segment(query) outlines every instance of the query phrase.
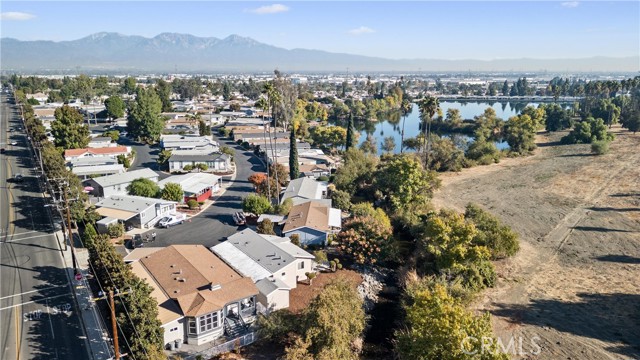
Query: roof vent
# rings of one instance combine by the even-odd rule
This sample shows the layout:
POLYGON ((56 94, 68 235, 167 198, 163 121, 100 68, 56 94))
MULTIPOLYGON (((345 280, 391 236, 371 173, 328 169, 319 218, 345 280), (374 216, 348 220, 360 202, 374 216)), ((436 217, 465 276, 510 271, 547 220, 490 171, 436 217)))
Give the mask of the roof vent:
POLYGON ((175 266, 175 264, 170 265, 171 268, 174 268, 175 266))
POLYGON ((181 282, 185 282, 188 280, 185 278, 180 278, 179 281, 181 282))
POLYGON ((180 290, 174 290, 175 295, 176 294, 180 292, 180 290))
POLYGON ((219 284, 215 284, 211 283, 209 286, 210 290, 213 291, 221 289, 221 285, 219 284))

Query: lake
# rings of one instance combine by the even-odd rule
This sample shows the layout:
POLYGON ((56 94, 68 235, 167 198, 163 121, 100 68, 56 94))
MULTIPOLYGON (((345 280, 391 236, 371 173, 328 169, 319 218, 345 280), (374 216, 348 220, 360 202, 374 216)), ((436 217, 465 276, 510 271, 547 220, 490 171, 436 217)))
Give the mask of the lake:
MULTIPOLYGON (((444 117, 448 109, 458 109, 463 119, 472 119, 476 116, 481 115, 488 107, 492 107, 495 111, 498 117, 506 121, 509 117, 517 115, 522 109, 528 105, 538 107, 538 103, 514 102, 499 103, 442 101, 440 105, 444 117)), ((361 130, 358 145, 365 141, 368 134, 373 135, 377 141, 379 154, 383 154, 382 143, 384 138, 390 136, 394 137, 396 145, 395 152, 399 154, 401 141, 402 119, 398 113, 377 122, 371 122, 365 125, 365 129, 361 130)), ((405 121, 405 138, 414 137, 420 133, 420 127, 419 110, 418 105, 413 104, 412 111, 407 117, 405 121)), ((504 142, 496 142, 497 149, 507 149, 508 145, 504 142)))

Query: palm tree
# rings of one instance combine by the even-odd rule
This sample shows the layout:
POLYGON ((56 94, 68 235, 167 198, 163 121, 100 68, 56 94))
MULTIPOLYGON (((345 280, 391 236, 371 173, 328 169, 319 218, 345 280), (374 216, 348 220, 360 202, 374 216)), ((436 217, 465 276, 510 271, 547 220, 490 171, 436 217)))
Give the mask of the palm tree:
MULTIPOLYGON (((263 97, 261 97, 256 101, 255 106, 263 110, 262 116, 263 120, 263 137, 265 142, 264 147, 265 155, 267 155, 268 148, 267 145, 266 125, 264 122, 264 112, 269 110, 269 104, 268 100, 263 97)), ((267 163, 267 179, 268 197, 271 202, 271 193, 269 177, 269 167, 267 163)), ((267 161, 268 163, 268 156, 267 161)))
POLYGON ((425 168, 428 169, 429 163, 431 136, 430 138, 431 133, 430 129, 433 116, 437 113, 440 107, 438 98, 427 96, 421 100, 419 104, 421 115, 421 119, 423 123, 423 130, 425 134, 426 147, 424 147, 426 153, 425 156, 425 168))
POLYGON ((401 141, 400 152, 403 153, 404 145, 403 147, 404 141, 404 135, 405 121, 408 114, 411 111, 412 107, 412 103, 406 99, 403 99, 401 105, 401 109, 403 120, 401 134, 401 141))
MULTIPOLYGON (((281 102, 282 98, 281 94, 277 90, 272 82, 267 82, 264 87, 264 92, 267 96, 267 100, 270 110, 271 120, 272 118, 275 128, 277 123, 275 116, 275 105, 281 102)), ((274 159, 274 166, 277 167, 277 153, 274 148, 273 143, 273 137, 271 133, 271 125, 269 131, 269 139, 272 155, 274 159)), ((276 179, 276 183, 279 184, 278 174, 276 170, 275 175, 276 179)), ((273 130, 276 131, 276 129, 273 130)))

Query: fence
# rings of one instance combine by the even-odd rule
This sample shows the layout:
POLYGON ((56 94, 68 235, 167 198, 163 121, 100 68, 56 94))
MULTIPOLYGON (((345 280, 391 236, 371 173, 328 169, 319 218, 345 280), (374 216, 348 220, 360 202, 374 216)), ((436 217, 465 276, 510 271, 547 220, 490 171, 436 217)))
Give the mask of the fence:
POLYGON ((255 332, 252 332, 239 337, 197 353, 188 356, 183 358, 185 360, 195 360, 199 356, 206 358, 212 357, 216 355, 232 351, 237 348, 249 345, 256 341, 257 337, 255 332))

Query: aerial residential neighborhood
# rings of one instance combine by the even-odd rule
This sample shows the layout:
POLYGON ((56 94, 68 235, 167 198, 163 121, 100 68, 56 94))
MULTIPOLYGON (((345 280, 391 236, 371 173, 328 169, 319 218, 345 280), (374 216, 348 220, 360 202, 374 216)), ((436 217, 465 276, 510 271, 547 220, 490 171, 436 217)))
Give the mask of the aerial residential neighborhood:
POLYGON ((0 79, 0 359, 279 360, 427 360, 640 359, 640 165, 640 2, 288 2, 130 1, 118 2, 4 1, 1 14, 0 79))

